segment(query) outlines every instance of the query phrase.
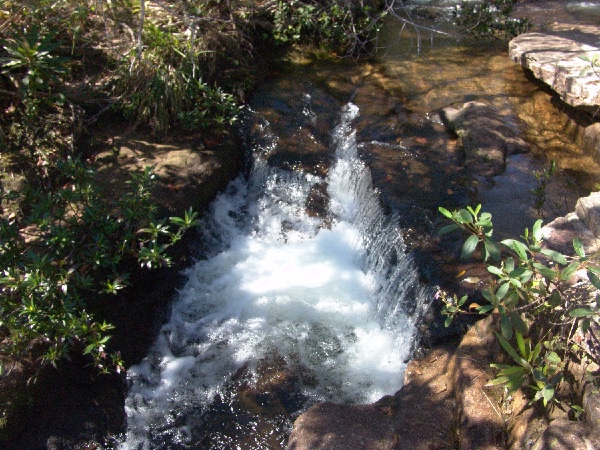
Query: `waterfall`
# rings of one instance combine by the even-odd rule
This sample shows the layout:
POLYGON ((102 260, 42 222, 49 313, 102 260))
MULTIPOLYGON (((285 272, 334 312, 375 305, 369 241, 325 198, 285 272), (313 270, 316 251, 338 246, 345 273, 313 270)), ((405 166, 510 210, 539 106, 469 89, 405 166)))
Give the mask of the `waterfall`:
POLYGON ((370 171, 357 156, 357 144, 352 122, 359 114, 357 106, 346 104, 331 139, 337 157, 326 178, 299 171, 288 171, 269 166, 265 158, 277 145, 277 137, 270 134, 267 121, 260 122, 262 138, 252 144, 255 157, 250 175, 236 179, 214 202, 204 224, 203 242, 211 247, 206 256, 187 271, 188 281, 173 302, 171 316, 145 360, 128 371, 129 393, 126 401, 127 429, 121 449, 226 448, 282 448, 294 417, 308 406, 322 400, 357 403, 374 401, 384 395, 394 393, 402 386, 404 369, 415 337, 415 321, 429 294, 420 284, 394 220, 385 217, 371 183, 370 171), (306 214, 306 201, 314 185, 325 183, 330 201, 328 218, 306 214))

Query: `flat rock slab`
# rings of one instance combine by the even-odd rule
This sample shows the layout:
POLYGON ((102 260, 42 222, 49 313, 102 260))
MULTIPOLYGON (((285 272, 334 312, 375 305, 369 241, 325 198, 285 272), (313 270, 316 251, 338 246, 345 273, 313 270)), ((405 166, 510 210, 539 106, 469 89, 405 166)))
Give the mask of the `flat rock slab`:
POLYGON ((591 107, 600 106, 600 75, 592 71, 590 62, 583 60, 582 55, 591 59, 596 55, 600 55, 600 27, 585 25, 557 25, 545 33, 537 32, 521 34, 509 42, 509 57, 515 62, 530 70, 534 76, 549 85, 568 104, 575 107, 591 107))
POLYGON ((153 187, 153 200, 163 215, 182 215, 190 206, 199 211, 204 209, 219 191, 223 190, 227 185, 243 168, 244 160, 239 144, 232 137, 222 136, 209 142, 204 142, 196 136, 184 136, 177 139, 172 138, 166 141, 159 141, 143 134, 128 136, 115 136, 112 149, 97 154, 97 180, 108 194, 116 198, 123 195, 128 181, 133 173, 143 173, 145 167, 152 166, 157 179, 153 187))

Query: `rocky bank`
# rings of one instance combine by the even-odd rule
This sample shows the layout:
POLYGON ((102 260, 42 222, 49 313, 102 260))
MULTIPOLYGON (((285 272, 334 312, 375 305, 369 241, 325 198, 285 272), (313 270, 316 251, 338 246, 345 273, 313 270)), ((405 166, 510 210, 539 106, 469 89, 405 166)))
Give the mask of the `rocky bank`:
MULTIPOLYGON (((4 450, 84 448, 112 448, 112 437, 122 432, 125 421, 123 406, 126 390, 124 374, 99 376, 88 369, 84 360, 63 361, 57 368, 47 367, 40 371, 37 362, 18 360, 3 360, 2 387, 0 391, 0 447, 4 450)), ((233 134, 224 134, 208 138, 198 135, 184 136, 160 141, 152 138, 146 133, 131 133, 118 124, 112 124, 99 132, 98 138, 106 150, 97 155, 98 178, 108 196, 118 196, 130 172, 143 170, 145 166, 155 166, 155 172, 159 177, 153 194, 162 215, 177 215, 191 207, 202 212, 218 192, 243 169, 245 157, 241 146, 233 134)), ((169 302, 182 280, 180 272, 190 261, 193 248, 194 233, 190 232, 175 250, 173 267, 150 272, 132 269, 132 287, 117 296, 97 299, 91 302, 97 317, 115 325, 109 347, 120 351, 128 365, 137 363, 145 356, 168 312, 169 302)))

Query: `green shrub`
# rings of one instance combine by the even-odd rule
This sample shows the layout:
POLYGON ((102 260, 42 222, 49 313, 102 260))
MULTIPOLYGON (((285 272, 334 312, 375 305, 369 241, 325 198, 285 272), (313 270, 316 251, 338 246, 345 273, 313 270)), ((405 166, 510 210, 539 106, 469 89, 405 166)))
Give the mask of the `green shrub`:
MULTIPOLYGON (((441 207, 440 212, 453 223, 441 229, 440 234, 461 230, 469 235, 462 248, 462 258, 469 258, 479 249, 491 276, 481 293, 487 304, 468 303, 467 295, 459 298, 440 292, 439 297, 444 303, 443 314, 447 316, 446 325, 458 314, 498 314, 500 330, 496 335, 499 343, 511 360, 510 364, 493 364, 498 371, 491 385, 505 385, 510 393, 524 386, 530 390, 532 402, 541 401, 545 406, 551 403, 558 403, 557 388, 564 378, 568 362, 586 360, 598 363, 598 351, 585 345, 585 336, 600 316, 600 268, 597 264, 598 255, 586 255, 583 246, 577 237, 573 242, 575 256, 571 257, 542 246, 542 221, 538 220, 531 230, 526 229, 522 240, 508 239, 497 242, 492 238, 493 230, 491 213, 481 212, 479 206, 474 209, 469 207, 451 212, 441 207), (574 287, 569 281, 580 270, 585 270, 587 280, 574 287)), ((468 282, 481 282, 478 278, 468 282)))
POLYGON ((192 41, 176 30, 171 30, 168 26, 148 21, 144 26, 143 41, 145 50, 139 55, 135 49, 131 50, 129 58, 122 61, 114 87, 114 94, 118 96, 120 104, 126 115, 137 125, 149 125, 155 134, 160 137, 164 136, 170 129, 182 126, 191 129, 205 129, 210 128, 218 132, 235 122, 240 109, 235 98, 218 87, 212 87, 203 81, 198 66, 198 58, 202 52, 196 46, 199 41, 192 41))
POLYGON ((313 0, 294 0, 290 1, 277 1, 273 10, 273 27, 272 34, 277 44, 308 44, 353 53, 364 50, 379 30, 381 15, 378 11, 382 2, 351 2, 338 0, 331 2, 325 2, 313 0))
POLYGON ((33 186, 19 191, 2 191, 2 201, 27 205, 27 209, 3 217, 0 221, 0 291, 2 295, 0 306, 0 325, 9 335, 7 350, 14 355, 33 356, 42 355, 43 362, 53 364, 75 352, 91 356, 93 364, 103 372, 112 367, 120 370, 122 363, 118 354, 108 355, 105 349, 111 324, 97 322, 88 310, 88 298, 102 294, 115 294, 128 284, 129 275, 123 268, 127 259, 136 258, 143 267, 154 268, 166 266, 172 262, 165 251, 181 238, 185 231, 196 224, 196 214, 189 210, 182 219, 174 217, 156 223, 150 192, 153 176, 152 167, 132 176, 127 193, 119 199, 107 201, 94 183, 94 171, 79 160, 69 158, 59 164, 55 173, 60 173, 60 188, 51 190, 33 186))
POLYGON ((466 34, 480 38, 488 38, 504 40, 509 40, 518 35, 528 31, 531 25, 529 21, 525 18, 512 18, 511 15, 517 0, 485 0, 481 2, 471 2, 463 1, 461 5, 457 6, 454 11, 454 16, 457 26, 466 34))

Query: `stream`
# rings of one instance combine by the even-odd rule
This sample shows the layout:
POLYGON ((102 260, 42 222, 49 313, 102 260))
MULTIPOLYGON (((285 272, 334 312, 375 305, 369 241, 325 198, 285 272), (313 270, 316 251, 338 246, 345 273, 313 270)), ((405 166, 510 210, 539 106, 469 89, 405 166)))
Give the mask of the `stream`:
MULTIPOLYGON (((131 386, 127 402, 128 432, 124 448, 233 448, 243 442, 245 448, 271 448, 285 445, 285 434, 291 430, 293 414, 317 401, 372 402, 399 389, 415 332, 415 321, 431 293, 419 284, 398 230, 381 210, 366 167, 357 156, 357 144, 351 123, 360 113, 354 104, 343 106, 338 124, 332 131, 333 164, 325 179, 299 170, 286 170, 268 165, 266 159, 277 140, 264 119, 252 125, 262 127, 261 144, 255 144, 253 165, 248 176, 237 178, 215 202, 203 228, 206 242, 210 242, 208 254, 188 271, 189 280, 174 303, 171 317, 146 360, 128 371, 131 386), (312 188, 324 182, 330 203, 321 216, 306 213, 306 204, 312 188)), ((297 114, 317 122, 318 116, 312 111, 309 97, 297 114)))
MULTIPOLYGON (((295 59, 274 71, 273 78, 259 86, 246 110, 240 127, 248 158, 248 167, 214 202, 203 222, 196 263, 186 271, 187 282, 173 301, 171 314, 145 360, 128 370, 127 429, 119 449, 282 449, 296 417, 316 402, 369 403, 402 388, 404 368, 419 344, 419 328, 429 309, 440 277, 430 252, 440 220, 436 207, 481 203, 492 213, 499 236, 520 233, 542 214, 546 221, 573 210, 577 197, 588 194, 600 180, 598 164, 579 150, 562 130, 564 116, 552 103, 551 94, 508 59, 505 47, 436 35, 425 37, 390 20, 380 36, 380 52, 371 61, 295 59), (475 99, 485 101, 507 115, 520 128, 532 151, 511 157, 504 175, 488 179, 474 177, 462 166, 456 137, 450 135, 439 117, 439 109, 475 99), (543 210, 536 209, 533 191, 550 160, 557 160, 559 169, 549 186, 543 210)), ((414 16, 426 5, 428 26, 448 27, 449 1, 415 1, 414 16)), ((570 2, 565 14, 580 14, 593 20, 586 2, 570 2)), ((556 11, 546 4, 529 12, 555 18, 556 11)))

